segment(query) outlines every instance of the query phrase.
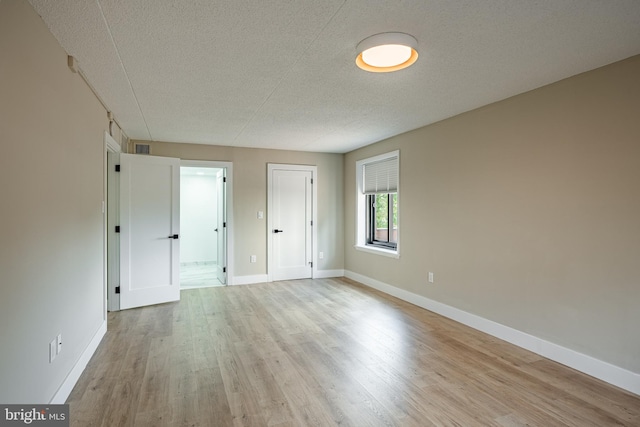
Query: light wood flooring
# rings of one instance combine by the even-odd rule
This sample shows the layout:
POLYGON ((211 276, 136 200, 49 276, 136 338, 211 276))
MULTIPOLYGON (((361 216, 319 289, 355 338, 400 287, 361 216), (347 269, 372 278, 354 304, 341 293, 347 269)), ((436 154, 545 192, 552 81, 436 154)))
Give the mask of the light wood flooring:
POLYGON ((71 425, 78 426, 450 426, 640 426, 640 397, 626 392, 514 346, 346 279, 319 279, 182 291, 180 302, 118 312, 109 314, 108 332, 70 396, 71 425))

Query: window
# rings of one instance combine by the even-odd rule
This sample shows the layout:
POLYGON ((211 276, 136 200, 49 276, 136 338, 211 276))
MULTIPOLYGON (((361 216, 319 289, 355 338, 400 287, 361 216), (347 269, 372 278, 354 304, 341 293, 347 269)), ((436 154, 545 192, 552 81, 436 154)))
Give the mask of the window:
POLYGON ((386 154, 358 161, 356 165, 357 175, 357 220, 356 249, 398 257, 399 217, 399 150, 386 154))
POLYGON ((396 249, 397 245, 397 193, 393 193, 371 194, 367 196, 367 228, 366 243, 369 245, 380 246, 382 247, 396 249))

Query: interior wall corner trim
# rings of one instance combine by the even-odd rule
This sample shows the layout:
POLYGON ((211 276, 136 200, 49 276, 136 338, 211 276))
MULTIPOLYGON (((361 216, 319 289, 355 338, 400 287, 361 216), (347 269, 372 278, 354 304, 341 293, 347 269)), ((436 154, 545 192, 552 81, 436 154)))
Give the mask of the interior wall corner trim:
POLYGON ((251 284, 264 283, 268 282, 268 274, 261 274, 259 275, 235 276, 234 276, 232 281, 228 284, 233 286, 238 285, 246 285, 251 284))
POLYGON ((332 278, 343 277, 344 275, 344 270, 342 269, 336 269, 334 270, 318 270, 316 275, 314 275, 314 279, 328 278, 332 278))

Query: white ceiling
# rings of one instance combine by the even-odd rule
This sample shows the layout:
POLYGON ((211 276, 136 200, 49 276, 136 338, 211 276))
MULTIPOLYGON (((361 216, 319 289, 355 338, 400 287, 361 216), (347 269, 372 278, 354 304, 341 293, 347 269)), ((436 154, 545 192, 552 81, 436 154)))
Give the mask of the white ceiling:
POLYGON ((640 1, 632 0, 157 0, 29 0, 63 47, 78 60, 81 69, 126 133, 133 139, 328 152, 345 152, 541 86, 640 53, 640 1), (356 45, 367 36, 388 31, 407 32, 418 40, 419 61, 410 68, 391 74, 368 73, 355 67, 356 45))

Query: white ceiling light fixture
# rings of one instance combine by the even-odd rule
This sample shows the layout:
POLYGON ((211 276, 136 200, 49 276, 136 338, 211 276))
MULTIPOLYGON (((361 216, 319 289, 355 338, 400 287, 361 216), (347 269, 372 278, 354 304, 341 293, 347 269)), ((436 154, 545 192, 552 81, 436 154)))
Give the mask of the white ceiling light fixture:
POLYGON ((375 34, 363 40, 357 46, 357 54, 356 63, 359 68, 371 72, 391 72, 400 70, 406 68, 415 63, 418 58, 417 47, 417 40, 409 34, 394 32, 375 34))

